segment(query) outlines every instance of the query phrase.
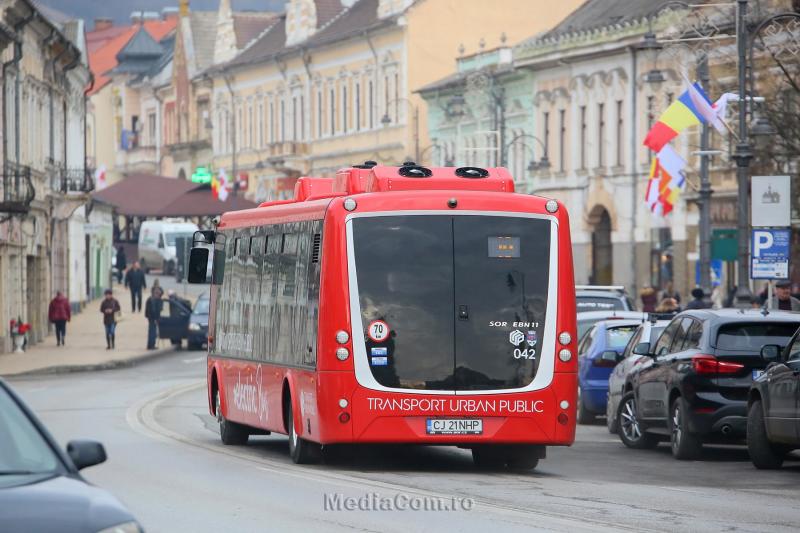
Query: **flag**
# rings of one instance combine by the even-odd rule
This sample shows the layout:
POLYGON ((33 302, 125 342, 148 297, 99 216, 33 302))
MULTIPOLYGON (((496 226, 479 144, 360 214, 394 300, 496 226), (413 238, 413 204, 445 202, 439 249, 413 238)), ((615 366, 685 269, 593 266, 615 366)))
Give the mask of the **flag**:
POLYGON ((696 83, 688 88, 690 99, 699 115, 701 116, 704 123, 709 123, 721 134, 725 133, 724 126, 718 119, 715 111, 709 98, 705 93, 700 85, 696 83))
POLYGON ((217 198, 223 202, 227 200, 228 194, 228 188, 227 178, 224 169, 220 169, 218 176, 218 185, 217 198))
POLYGON ((683 172, 687 163, 674 149, 671 145, 667 144, 661 149, 657 155, 657 160, 660 167, 671 178, 671 184, 679 190, 683 190, 685 185, 685 177, 683 172))
POLYGON ((96 169, 94 178, 95 180, 96 187, 98 191, 103 189, 107 186, 106 175, 106 169, 104 165, 102 165, 96 169))
POLYGON ((724 93, 713 105, 715 116, 714 122, 712 122, 720 132, 720 127, 724 127, 727 114, 727 106, 730 101, 739 101, 739 95, 734 93, 724 93), (715 122, 719 123, 719 127, 713 123, 715 122))
POLYGON ((216 174, 213 174, 211 180, 211 188, 212 194, 215 199, 218 199, 219 183, 216 174))
POLYGON ((645 202, 652 213, 657 216, 665 216, 671 212, 679 197, 680 193, 685 187, 685 178, 683 171, 687 162, 669 145, 665 145, 652 161, 650 175, 645 197, 645 202))
MULTIPOLYGON (((659 152, 664 146, 686 128, 698 125, 707 121, 694 104, 692 96, 694 93, 691 87, 680 95, 664 112, 645 137, 644 144, 655 152, 659 152)), ((699 87, 693 86, 696 91, 699 87)))

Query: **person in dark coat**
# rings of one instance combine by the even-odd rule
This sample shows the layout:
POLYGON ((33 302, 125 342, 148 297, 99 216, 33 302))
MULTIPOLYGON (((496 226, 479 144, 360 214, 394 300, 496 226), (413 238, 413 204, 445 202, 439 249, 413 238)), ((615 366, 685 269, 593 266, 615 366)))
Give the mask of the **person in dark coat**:
POLYGON ((163 302, 162 298, 163 292, 160 287, 154 286, 151 291, 151 295, 148 298, 145 304, 145 317, 148 321, 147 349, 151 350, 156 348, 157 329, 157 324, 163 310, 163 302))
POLYGON ((692 290, 691 294, 693 298, 688 304, 687 302, 686 309, 705 309, 709 307, 707 303, 703 300, 705 295, 702 288, 697 287, 692 290))
POLYGON ((123 277, 123 273, 127 267, 127 261, 125 251, 122 245, 120 245, 117 250, 115 264, 116 262, 117 271, 118 283, 122 283, 123 277))
POLYGON ((117 320, 117 314, 122 310, 119 303, 113 296, 111 289, 105 289, 105 296, 101 304, 100 309, 101 313, 103 313, 103 323, 105 328, 107 344, 107 350, 113 349, 115 346, 115 331, 117 320))
POLYGON ((642 308, 643 312, 654 312, 658 302, 657 298, 657 294, 654 288, 649 286, 643 288, 640 292, 640 296, 642 304, 642 308))
POLYGON ((48 318, 55 326, 57 342, 57 347, 65 344, 66 323, 71 320, 71 308, 69 302, 61 291, 57 291, 56 295, 49 305, 48 318))
MULTIPOLYGON (((178 296, 173 290, 168 290, 169 314, 171 318, 185 318, 191 315, 192 310, 191 302, 178 296)), ((171 339, 172 345, 181 350, 182 341, 182 337, 171 339)))
POLYGON ((140 268, 140 264, 137 260, 128 271, 125 276, 125 286, 131 291, 132 312, 141 311, 142 305, 142 291, 147 287, 145 275, 144 271, 140 268))

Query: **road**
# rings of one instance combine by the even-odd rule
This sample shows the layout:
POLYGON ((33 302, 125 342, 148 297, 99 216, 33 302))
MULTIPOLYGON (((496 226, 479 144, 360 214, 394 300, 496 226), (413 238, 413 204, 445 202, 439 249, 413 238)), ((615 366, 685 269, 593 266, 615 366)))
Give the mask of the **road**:
POLYGON ((580 531, 628 530, 643 531, 796 531, 800 524, 799 456, 794 456, 781 471, 759 471, 753 468, 743 446, 709 447, 700 461, 680 462, 673 460, 666 445, 652 451, 628 450, 602 426, 579 426, 577 442, 570 448, 552 448, 536 470, 526 474, 475 471, 468 451, 433 447, 344 449, 331 464, 295 466, 288 457, 286 436, 253 437, 247 447, 227 447, 220 444, 215 420, 208 414, 204 384, 205 357, 202 352, 176 352, 136 367, 102 372, 16 379, 11 382, 40 416, 62 445, 74 437, 102 440, 109 454, 108 463, 85 470, 86 478, 110 490, 131 508, 149 532, 258 531, 312 530, 335 531, 501 530, 580 531), (453 497, 472 499, 471 510, 439 511, 325 511, 324 502, 337 494, 367 500, 373 492, 383 498, 443 498, 449 504, 453 497))

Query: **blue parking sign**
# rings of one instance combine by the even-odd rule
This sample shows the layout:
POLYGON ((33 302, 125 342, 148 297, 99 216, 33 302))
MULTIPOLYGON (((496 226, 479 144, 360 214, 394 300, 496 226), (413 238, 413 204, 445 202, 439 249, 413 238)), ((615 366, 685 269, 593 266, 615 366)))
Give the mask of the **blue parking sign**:
POLYGON ((788 279, 789 269, 789 255, 791 234, 789 229, 753 229, 751 243, 751 278, 770 280, 788 279))

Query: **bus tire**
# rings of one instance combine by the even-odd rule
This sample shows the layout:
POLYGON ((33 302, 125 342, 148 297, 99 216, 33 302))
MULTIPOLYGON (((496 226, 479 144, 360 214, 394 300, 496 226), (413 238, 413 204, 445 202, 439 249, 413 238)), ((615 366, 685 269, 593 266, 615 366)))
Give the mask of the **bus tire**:
POLYGON ((242 445, 246 444, 249 438, 249 432, 246 427, 240 424, 226 420, 222 413, 221 406, 220 392, 218 388, 216 392, 215 405, 215 412, 219 426, 221 441, 226 445, 242 445))
POLYGON ((479 469, 494 470, 504 468, 506 461, 506 456, 500 446, 484 445, 480 445, 472 448, 472 456, 474 465, 479 469))
POLYGON ((511 448, 507 455, 507 465, 509 470, 526 471, 535 469, 538 465, 540 453, 543 453, 538 446, 518 445, 511 448))
POLYGON ((295 428, 291 399, 287 408, 287 421, 289 440, 289 450, 290 456, 294 463, 299 464, 312 464, 319 461, 321 454, 321 447, 316 443, 300 438, 295 428))

